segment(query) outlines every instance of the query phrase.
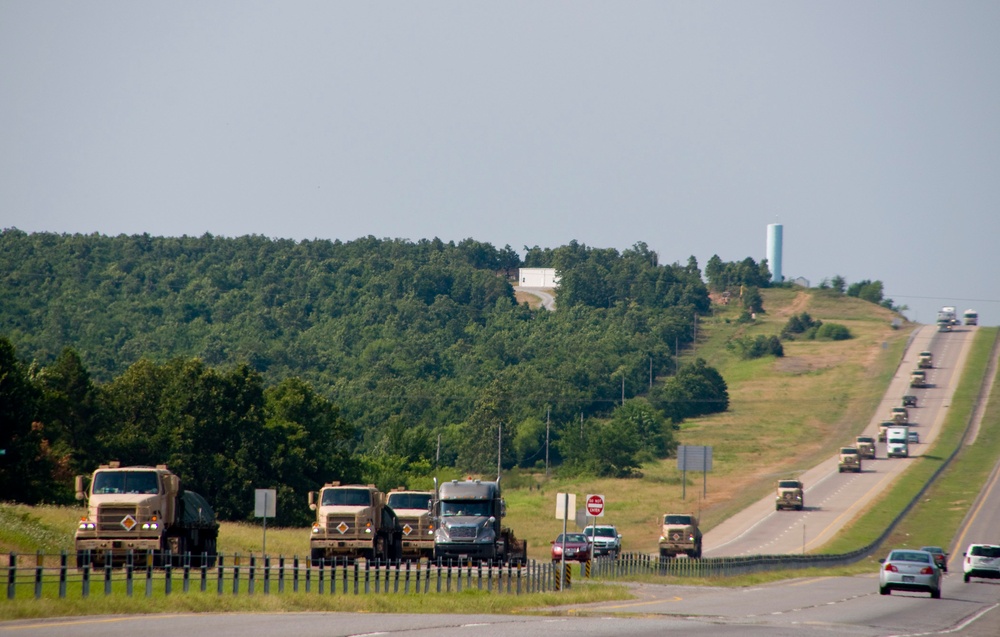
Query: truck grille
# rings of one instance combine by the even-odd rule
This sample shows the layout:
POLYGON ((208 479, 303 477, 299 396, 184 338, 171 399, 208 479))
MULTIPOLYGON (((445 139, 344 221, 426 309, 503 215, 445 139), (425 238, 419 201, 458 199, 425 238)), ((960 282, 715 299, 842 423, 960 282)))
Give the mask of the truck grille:
POLYGON ((331 514, 327 516, 327 533, 333 536, 342 537, 346 539, 355 539, 363 536, 363 525, 359 525, 353 515, 343 515, 331 514))
POLYGON ((477 532, 477 527, 473 526, 457 526, 449 528, 449 534, 453 540, 467 540, 475 539, 477 532))
POLYGON ((137 510, 135 506, 119 506, 100 506, 98 509, 98 517, 97 524, 98 530, 105 531, 122 531, 127 529, 121 524, 127 516, 131 515, 133 519, 138 519, 137 510))
POLYGON ((404 531, 404 535, 412 539, 426 538, 430 537, 428 532, 430 527, 427 516, 419 517, 400 517, 399 521, 404 531), (407 534, 407 527, 409 531, 407 534))

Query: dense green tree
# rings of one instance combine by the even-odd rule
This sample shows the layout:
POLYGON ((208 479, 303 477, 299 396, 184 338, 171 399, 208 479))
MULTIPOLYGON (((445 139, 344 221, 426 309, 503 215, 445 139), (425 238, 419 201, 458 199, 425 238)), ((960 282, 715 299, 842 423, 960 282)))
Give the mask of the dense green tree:
POLYGON ((17 357, 15 348, 8 339, 0 336, 0 442, 0 446, 5 452, 0 461, 0 493, 5 500, 22 502, 31 504, 60 501, 68 491, 68 483, 59 485, 58 478, 68 479, 70 471, 59 471, 58 461, 47 453, 47 442, 44 438, 41 423, 36 420, 41 400, 41 393, 31 380, 25 366, 17 357))

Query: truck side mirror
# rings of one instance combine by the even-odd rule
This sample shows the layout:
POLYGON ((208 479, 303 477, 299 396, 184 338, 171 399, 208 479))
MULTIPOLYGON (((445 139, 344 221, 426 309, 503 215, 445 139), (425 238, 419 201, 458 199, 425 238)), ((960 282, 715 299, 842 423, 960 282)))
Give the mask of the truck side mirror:
POLYGON ((315 502, 316 496, 316 492, 311 490, 308 494, 308 505, 311 510, 315 511, 317 507, 315 502))
POLYGON ((506 504, 504 500, 501 500, 500 507, 500 517, 502 518, 506 516, 506 504))
POLYGON ((83 485, 84 483, 84 476, 80 475, 76 475, 74 480, 75 494, 75 498, 78 500, 85 500, 85 494, 83 485))

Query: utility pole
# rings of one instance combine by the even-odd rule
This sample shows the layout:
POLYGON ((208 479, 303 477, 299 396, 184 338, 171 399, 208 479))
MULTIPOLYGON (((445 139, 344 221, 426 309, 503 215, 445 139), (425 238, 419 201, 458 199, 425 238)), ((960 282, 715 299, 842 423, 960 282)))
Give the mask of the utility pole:
POLYGON ((498 422, 498 449, 497 472, 497 477, 499 481, 501 473, 501 463, 502 441, 502 422, 498 422))
POLYGON ((546 433, 545 454, 545 473, 547 479, 549 476, 549 454, 550 432, 550 406, 547 409, 546 433))

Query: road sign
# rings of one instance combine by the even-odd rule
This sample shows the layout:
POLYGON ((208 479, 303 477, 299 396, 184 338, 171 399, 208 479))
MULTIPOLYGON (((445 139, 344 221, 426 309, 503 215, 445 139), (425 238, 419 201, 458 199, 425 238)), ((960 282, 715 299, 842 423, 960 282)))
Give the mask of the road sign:
POLYGON ((599 517, 603 516, 605 503, 604 496, 597 494, 589 494, 587 497, 586 504, 587 514, 593 517, 599 517))
POLYGON ((556 519, 567 520, 569 515, 576 509, 576 494, 557 493, 556 504, 556 519))

